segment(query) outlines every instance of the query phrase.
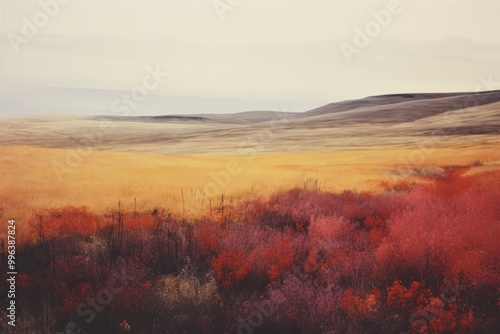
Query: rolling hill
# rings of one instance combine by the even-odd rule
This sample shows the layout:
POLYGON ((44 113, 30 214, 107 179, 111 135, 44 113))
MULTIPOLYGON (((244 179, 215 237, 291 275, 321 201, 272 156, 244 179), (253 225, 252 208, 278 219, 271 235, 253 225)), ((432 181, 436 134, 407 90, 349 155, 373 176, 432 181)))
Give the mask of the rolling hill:
POLYGON ((300 113, 267 111, 253 111, 231 114, 170 115, 158 116, 87 116, 65 115, 35 116, 0 120, 0 145, 24 145, 55 148, 78 148, 90 146, 100 150, 148 152, 179 155, 196 154, 245 154, 249 148, 257 148, 260 153, 320 151, 387 147, 398 148, 416 145, 425 137, 432 137, 445 146, 451 142, 483 141, 498 143, 500 130, 500 91, 489 91, 480 93, 406 94, 383 95, 329 104, 316 109, 300 113))

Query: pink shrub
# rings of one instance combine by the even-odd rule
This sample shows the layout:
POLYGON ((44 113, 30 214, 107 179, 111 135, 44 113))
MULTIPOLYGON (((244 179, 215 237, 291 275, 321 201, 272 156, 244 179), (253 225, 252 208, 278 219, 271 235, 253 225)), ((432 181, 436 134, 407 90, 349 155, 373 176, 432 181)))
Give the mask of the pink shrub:
POLYGON ((500 215, 499 206, 494 202, 500 195, 497 185, 479 182, 473 185, 469 180, 464 184, 455 185, 447 183, 443 186, 446 195, 434 188, 421 187, 410 193, 406 199, 405 211, 390 219, 390 235, 386 237, 376 252, 377 260, 383 272, 385 267, 390 271, 400 267, 410 267, 418 269, 422 277, 433 274, 439 276, 450 275, 456 278, 460 273, 472 282, 494 284, 500 280, 500 274, 495 267, 500 259, 500 245, 497 240, 500 229, 500 215), (460 191, 451 195, 449 190, 460 191))

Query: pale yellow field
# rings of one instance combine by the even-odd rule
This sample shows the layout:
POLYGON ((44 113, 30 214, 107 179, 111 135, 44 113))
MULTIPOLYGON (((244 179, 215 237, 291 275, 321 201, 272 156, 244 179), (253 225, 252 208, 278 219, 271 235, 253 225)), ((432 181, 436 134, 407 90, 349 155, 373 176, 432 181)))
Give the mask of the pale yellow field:
POLYGON ((24 221, 36 211, 45 208, 59 208, 67 205, 86 206, 97 213, 116 208, 119 200, 126 210, 132 210, 136 197, 138 210, 150 210, 154 208, 164 208, 177 215, 181 215, 184 209, 186 217, 193 217, 208 209, 211 201, 212 208, 219 205, 222 193, 225 198, 225 204, 258 196, 266 196, 278 190, 299 187, 317 188, 328 191, 357 190, 381 191, 380 181, 396 182, 400 180, 420 181, 414 174, 414 170, 428 170, 432 174, 433 166, 466 165, 480 159, 485 165, 475 167, 475 171, 498 169, 500 165, 499 145, 462 145, 445 148, 395 149, 379 149, 351 151, 296 153, 242 156, 166 156, 157 154, 92 151, 76 160, 74 150, 38 148, 25 146, 0 146, 0 178, 0 206, 3 210, 2 219, 16 218, 20 222, 24 221), (218 176, 218 186, 210 174, 218 176))

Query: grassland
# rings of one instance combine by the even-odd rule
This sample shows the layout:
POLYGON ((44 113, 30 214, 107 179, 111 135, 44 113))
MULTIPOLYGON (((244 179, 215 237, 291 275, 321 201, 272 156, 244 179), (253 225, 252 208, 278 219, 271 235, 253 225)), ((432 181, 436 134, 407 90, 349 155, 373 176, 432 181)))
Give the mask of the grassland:
POLYGON ((119 200, 128 210, 133 210, 135 204, 138 210, 161 208, 176 215, 195 216, 217 205, 223 194, 227 203, 257 196, 266 196, 277 191, 296 187, 338 192, 348 189, 360 191, 380 191, 389 185, 401 182, 424 182, 417 176, 437 174, 444 166, 477 164, 469 173, 498 169, 500 165, 500 145, 485 144, 484 138, 480 141, 469 140, 467 145, 461 144, 444 148, 437 144, 405 149, 372 149, 329 152, 284 153, 245 155, 208 155, 170 156, 129 152, 90 151, 78 159, 68 160, 68 155, 75 157, 75 150, 19 146, 0 146, 0 164, 2 216, 18 218, 21 223, 38 210, 46 208, 59 208, 70 205, 87 207, 93 211, 102 213, 109 209, 115 209, 119 200))

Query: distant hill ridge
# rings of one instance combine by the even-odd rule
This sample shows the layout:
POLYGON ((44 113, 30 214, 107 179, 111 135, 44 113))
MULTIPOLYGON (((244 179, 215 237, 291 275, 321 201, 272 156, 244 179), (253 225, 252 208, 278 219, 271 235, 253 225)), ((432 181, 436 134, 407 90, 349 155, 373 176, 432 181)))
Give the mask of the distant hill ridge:
POLYGON ((0 145, 26 145, 59 148, 79 148, 93 138, 98 138, 96 148, 104 150, 152 152, 171 154, 204 154, 213 153, 244 154, 245 148, 258 148, 259 153, 357 149, 376 147, 412 147, 428 136, 440 136, 439 141, 451 140, 466 143, 472 140, 479 140, 486 143, 500 143, 500 90, 476 93, 408 93, 373 96, 361 99, 332 103, 306 112, 252 111, 230 114, 212 114, 145 116, 82 116, 66 115, 58 117, 52 116, 33 116, 0 121, 0 145), (107 123, 111 123, 112 127, 102 127, 107 123))

